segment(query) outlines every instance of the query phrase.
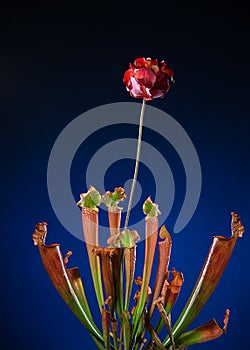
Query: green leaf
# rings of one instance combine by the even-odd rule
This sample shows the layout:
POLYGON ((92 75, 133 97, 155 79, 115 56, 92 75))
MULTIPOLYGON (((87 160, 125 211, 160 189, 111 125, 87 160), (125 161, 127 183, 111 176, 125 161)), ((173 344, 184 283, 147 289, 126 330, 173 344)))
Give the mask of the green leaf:
POLYGON ((93 336, 98 340, 103 342, 103 338, 100 332, 97 327, 84 309, 84 308, 76 293, 66 269, 60 249, 60 245, 56 244, 53 244, 48 246, 40 245, 39 249, 43 264, 53 284, 62 298, 71 310, 75 315, 93 336))
MULTIPOLYGON (((126 197, 126 195, 124 191, 124 188, 120 187, 116 187, 114 191, 114 192, 107 191, 102 197, 102 202, 108 207, 114 207, 119 208, 118 205, 119 202, 124 200, 126 197)), ((121 207, 120 209, 122 209, 121 207)))
POLYGON ((109 310, 108 312, 105 308, 105 305, 109 303, 109 297, 105 302, 102 309, 102 326, 104 341, 106 350, 110 350, 110 333, 111 315, 109 310))
POLYGON ((128 248, 124 248, 124 255, 125 269, 126 283, 125 298, 125 302, 124 309, 128 311, 131 294, 135 270, 136 254, 136 246, 135 246, 128 248))
MULTIPOLYGON (((78 267, 75 267, 71 268, 67 268, 67 273, 74 289, 74 290, 78 297, 85 312, 89 319, 93 319, 91 313, 88 302, 86 296, 82 281, 80 274, 79 268, 78 267)), ((65 257, 64 260, 65 262, 65 257)))
POLYGON ((108 303, 111 315, 111 317, 114 317, 114 305, 115 301, 114 282, 114 278, 111 259, 113 254, 115 253, 115 248, 105 247, 96 247, 93 252, 94 252, 94 255, 99 256, 101 261, 102 271, 102 279, 104 286, 107 301, 109 298, 109 303, 108 303))
POLYGON ((121 323, 123 336, 124 350, 130 350, 131 332, 130 318, 130 314, 127 310, 123 310, 121 314, 121 323))
POLYGON ((159 297, 164 283, 164 281, 168 275, 168 268, 170 257, 172 244, 172 240, 170 235, 165 226, 163 225, 160 230, 159 236, 163 239, 162 241, 158 242, 158 261, 154 285, 152 293, 152 296, 149 308, 149 318, 150 320, 152 316, 155 308, 155 303, 154 305, 155 300, 159 297))
POLYGON ((77 205, 83 207, 93 209, 98 211, 97 205, 98 206, 99 206, 101 202, 101 196, 99 192, 92 186, 90 186, 89 190, 85 193, 81 193, 80 195, 80 199, 77 203, 77 205))
POLYGON ((162 213, 160 211, 158 208, 158 204, 153 203, 151 199, 151 197, 148 197, 146 201, 144 202, 143 207, 143 211, 146 216, 146 220, 150 218, 158 216, 158 215, 162 213))
POLYGON ((114 347, 114 350, 118 350, 118 323, 117 319, 113 318, 111 318, 111 323, 112 335, 114 347))
POLYGON ((123 231, 113 235, 108 238, 107 242, 110 246, 119 248, 123 247, 126 248, 130 248, 134 247, 139 240, 140 240, 140 236, 138 234, 136 230, 130 230, 126 229, 123 231))
MULTIPOLYGON (((184 281, 184 278, 182 273, 181 272, 177 272, 173 267, 172 269, 172 277, 169 281, 165 280, 161 293, 161 297, 159 298, 163 303, 166 314, 169 315, 180 293, 181 288, 184 281)), ((158 334, 162 328, 164 324, 164 322, 162 318, 161 318, 158 323, 155 329, 158 334)))
MULTIPOLYGON (((206 303, 216 287, 225 269, 234 249, 237 239, 238 238, 243 236, 244 228, 238 215, 232 212, 232 220, 231 224, 232 236, 229 238, 222 236, 214 236, 208 253, 205 261, 192 292, 187 302, 173 327, 173 334, 175 339, 179 337, 182 333, 193 321, 198 315, 206 303)), ((170 342, 169 336, 164 341, 164 346, 169 346, 170 342)))
POLYGON ((98 245, 98 211, 94 209, 90 208, 82 207, 82 223, 84 238, 85 239, 91 273, 96 295, 100 312, 102 312, 102 306, 104 302, 103 292, 101 278, 101 274, 100 259, 98 256, 94 256, 93 251, 98 245))
POLYGON ((221 329, 215 319, 213 319, 210 321, 206 323, 201 326, 184 333, 180 335, 175 342, 176 347, 185 347, 200 343, 202 343, 216 339, 226 332, 227 323, 228 323, 229 314, 229 310, 226 310, 226 312, 224 316, 224 327, 222 328, 221 329))
POLYGON ((108 216, 110 231, 111 236, 113 236, 120 233, 121 212, 121 208, 117 207, 110 206, 109 208, 108 206, 108 216))
POLYGON ((115 303, 116 308, 119 320, 120 320, 120 315, 123 308, 123 249, 119 248, 114 248, 114 253, 111 257, 112 268, 113 272, 114 283, 115 303))
POLYGON ((140 237, 137 232, 136 230, 131 230, 125 229, 121 234, 121 243, 123 247, 130 248, 134 247, 137 241, 139 241, 140 237))
POLYGON ((134 320, 134 325, 133 330, 132 339, 138 338, 139 334, 138 326, 146 305, 148 294, 148 289, 151 276, 152 267, 155 253, 156 246, 158 235, 158 216, 153 217, 145 218, 146 222, 145 232, 146 231, 144 262, 143 271, 142 283, 139 301, 137 306, 135 315, 134 320))

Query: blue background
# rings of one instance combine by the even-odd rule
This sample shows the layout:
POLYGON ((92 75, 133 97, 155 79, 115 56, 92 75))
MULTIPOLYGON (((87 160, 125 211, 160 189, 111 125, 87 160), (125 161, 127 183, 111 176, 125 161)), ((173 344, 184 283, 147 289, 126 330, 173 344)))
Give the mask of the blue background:
MULTIPOLYGON (((235 4, 212 5, 190 3, 173 5, 155 3, 151 4, 87 6, 61 1, 10 4, 1 5, 1 55, 0 73, 1 95, 1 214, 1 335, 2 349, 10 350, 23 349, 28 350, 55 349, 95 349, 89 335, 59 297, 44 270, 38 252, 31 239, 35 224, 44 220, 49 223, 47 243, 61 242, 63 251, 72 250, 74 254, 69 264, 79 266, 88 297, 98 324, 99 317, 95 304, 84 243, 67 232, 58 220, 50 204, 47 189, 47 163, 55 140, 65 126, 80 114, 92 108, 109 103, 132 101, 122 82, 122 77, 130 62, 137 57, 148 57, 165 59, 174 71, 175 81, 165 99, 152 101, 151 104, 167 112, 181 124, 191 138, 199 156, 202 172, 202 188, 200 200, 195 214, 182 232, 173 235, 173 246, 170 266, 184 273, 185 282, 173 313, 175 318, 187 299, 197 277, 209 247, 212 236, 216 234, 230 236, 230 212, 235 211, 240 215, 246 230, 244 237, 238 241, 230 261, 216 290, 193 325, 198 325, 214 318, 222 325, 224 310, 230 307, 231 315, 227 333, 215 341, 195 346, 197 350, 218 348, 230 350, 244 348, 248 345, 249 313, 249 245, 250 210, 249 197, 250 158, 249 85, 249 13, 244 6, 235 4)), ((73 185, 76 193, 85 190, 81 185, 82 172, 74 170, 74 179, 80 182, 73 185)), ((143 245, 139 243, 137 253, 137 274, 141 273, 143 254, 143 245)), ((165 224, 171 230, 174 218, 168 219, 165 224)), ((110 171, 110 187, 115 182, 110 171)), ((143 188, 143 175, 138 174, 143 188)), ((182 197, 177 197, 175 201, 180 202, 182 197)), ((147 193, 152 189, 147 185, 147 193)))

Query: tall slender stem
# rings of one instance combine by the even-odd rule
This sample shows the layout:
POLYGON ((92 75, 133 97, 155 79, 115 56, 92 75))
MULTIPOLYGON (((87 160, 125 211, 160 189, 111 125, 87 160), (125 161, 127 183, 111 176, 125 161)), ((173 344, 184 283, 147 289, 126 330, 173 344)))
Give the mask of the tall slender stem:
POLYGON ((132 184, 131 189, 128 206, 125 222, 125 230, 127 229, 130 215, 133 197, 138 174, 140 155, 141 147, 142 131, 144 114, 146 102, 146 100, 144 97, 143 99, 140 116, 139 127, 138 142, 137 147, 136 162, 134 172, 133 180, 132 184))

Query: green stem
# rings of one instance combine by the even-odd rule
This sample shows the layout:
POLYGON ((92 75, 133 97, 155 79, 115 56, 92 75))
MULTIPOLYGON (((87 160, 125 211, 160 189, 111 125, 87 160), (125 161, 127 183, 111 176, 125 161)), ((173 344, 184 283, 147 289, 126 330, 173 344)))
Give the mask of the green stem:
POLYGON ((100 342, 101 341, 98 341, 92 334, 91 336, 93 340, 97 346, 99 350, 105 350, 105 349, 100 342))
POLYGON ((137 177, 139 167, 140 153, 141 147, 142 131, 144 114, 146 102, 146 100, 144 97, 142 104, 140 118, 139 127, 138 142, 137 147, 136 162, 134 171, 134 175, 130 194, 128 207, 125 222, 125 230, 127 229, 129 220, 132 203, 134 193, 137 177))
POLYGON ((166 310, 165 310, 163 305, 160 301, 158 304, 157 302, 157 306, 161 316, 165 324, 169 335, 170 341, 172 346, 171 349, 173 350, 177 349, 175 347, 174 337, 173 336, 171 323, 170 318, 170 314, 167 314, 166 310))
POLYGON ((130 317, 130 315, 128 311, 127 310, 123 310, 121 314, 122 321, 121 324, 122 332, 123 334, 124 350, 130 350, 130 346, 131 332, 131 326, 129 321, 130 317))
POLYGON ((124 259, 125 267, 126 283, 125 298, 125 302, 124 309, 128 311, 131 294, 134 276, 135 271, 136 251, 136 246, 132 247, 125 247, 124 250, 124 259))
POLYGON ((117 319, 113 318, 112 317, 111 322, 112 334, 114 346, 114 350, 118 350, 118 323, 117 319))

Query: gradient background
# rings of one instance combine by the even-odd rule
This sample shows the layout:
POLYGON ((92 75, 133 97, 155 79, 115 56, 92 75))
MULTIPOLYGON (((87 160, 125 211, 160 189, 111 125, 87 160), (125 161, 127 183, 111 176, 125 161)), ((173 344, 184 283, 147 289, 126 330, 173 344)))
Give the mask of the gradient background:
MULTIPOLYGON (((249 10, 242 5, 229 4, 212 6, 204 3, 183 5, 151 4, 110 6, 75 5, 71 2, 57 1, 32 4, 25 2, 21 4, 9 3, 1 6, 1 55, 0 59, 1 113, 1 182, 2 186, 1 253, 1 349, 50 350, 55 348, 94 349, 93 343, 89 335, 59 297, 44 270, 38 252, 31 239, 35 224, 44 220, 49 223, 47 243, 61 242, 63 251, 72 250, 74 254, 69 263, 79 266, 89 299, 99 324, 99 316, 96 311, 84 243, 68 233, 57 219, 49 201, 46 182, 48 159, 55 140, 64 127, 80 114, 92 108, 109 103, 132 101, 122 82, 122 76, 129 63, 136 57, 148 57, 165 59, 174 71, 176 81, 165 99, 151 101, 152 105, 164 110, 177 120, 187 132, 194 144, 200 159, 203 179, 200 201, 192 219, 182 232, 173 236, 173 246, 170 266, 183 272, 185 281, 173 314, 177 315, 187 299, 197 277, 209 247, 213 234, 230 235, 230 212, 235 211, 240 215, 246 230, 244 238, 238 241, 230 261, 216 290, 193 325, 198 325, 215 317, 221 326, 224 312, 227 307, 232 311, 227 333, 215 341, 195 346, 197 350, 246 348, 248 344, 249 318, 249 246, 250 209, 249 198, 250 159, 249 84, 249 10)), ((73 187, 78 201, 78 194, 84 190, 82 182, 83 172, 79 168, 79 177, 75 169, 73 187)), ((143 245, 138 244, 137 274, 141 273, 140 265, 143 255, 143 245)), ((109 186, 117 186, 116 180, 110 173, 109 186)), ((165 223, 171 232, 173 217, 165 223)), ((139 174, 142 186, 144 177, 139 174)), ((177 203, 181 201, 181 196, 176 198, 177 203)))

